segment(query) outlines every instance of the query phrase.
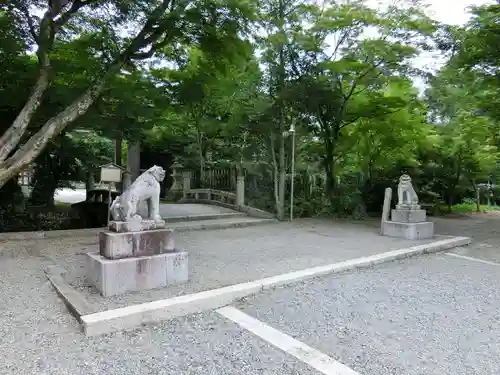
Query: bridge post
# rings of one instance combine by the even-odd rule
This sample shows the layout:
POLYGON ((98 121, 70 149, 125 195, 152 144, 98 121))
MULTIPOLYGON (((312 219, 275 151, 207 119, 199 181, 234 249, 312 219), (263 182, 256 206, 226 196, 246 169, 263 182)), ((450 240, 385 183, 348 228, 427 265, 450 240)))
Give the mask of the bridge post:
POLYGON ((240 207, 245 205, 245 177, 242 175, 238 175, 237 177, 236 192, 236 204, 239 208, 240 207))
POLYGON ((190 185, 191 181, 191 172, 189 171, 184 171, 182 172, 183 180, 182 187, 183 193, 183 197, 184 199, 188 197, 187 196, 188 193, 191 189, 190 185))

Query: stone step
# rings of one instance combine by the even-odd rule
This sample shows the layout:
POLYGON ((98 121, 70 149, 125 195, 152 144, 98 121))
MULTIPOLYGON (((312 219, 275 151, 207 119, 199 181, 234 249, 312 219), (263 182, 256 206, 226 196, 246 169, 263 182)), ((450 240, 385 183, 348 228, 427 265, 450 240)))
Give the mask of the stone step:
POLYGON ((244 217, 240 217, 219 219, 191 221, 177 222, 168 224, 168 228, 173 229, 174 233, 179 232, 203 230, 210 230, 232 228, 239 228, 253 226, 276 223, 279 222, 275 219, 269 219, 255 218, 246 216, 244 217))
MULTIPOLYGON (((215 219, 197 220, 189 220, 170 222, 165 227, 174 229, 178 232, 216 229, 235 228, 253 226, 279 222, 275 219, 266 219, 251 217, 241 213, 236 213, 238 214, 215 219)), ((67 230, 41 231, 33 232, 14 232, 0 233, 0 241, 10 241, 33 240, 47 238, 80 237, 89 237, 96 236, 107 228, 87 228, 89 229, 67 230)), ((207 217, 211 215, 199 215, 207 217)))
POLYGON ((163 219, 167 223, 173 223, 191 221, 217 220, 224 219, 230 219, 234 218, 247 217, 248 215, 244 213, 240 212, 235 212, 233 213, 229 213, 207 214, 200 214, 181 216, 176 216, 164 217, 163 219))

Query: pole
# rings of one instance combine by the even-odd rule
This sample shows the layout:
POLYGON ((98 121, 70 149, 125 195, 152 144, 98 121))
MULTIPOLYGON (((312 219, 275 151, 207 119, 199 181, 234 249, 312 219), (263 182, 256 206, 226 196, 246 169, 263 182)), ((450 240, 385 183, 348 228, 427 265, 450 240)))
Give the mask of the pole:
POLYGON ((110 215, 111 197, 111 183, 112 182, 108 183, 108 205, 107 222, 108 227, 109 225, 110 219, 110 215))
POLYGON ((294 220, 293 219, 294 193, 294 187, 295 167, 295 128, 292 134, 292 149, 291 176, 291 188, 290 209, 290 221, 294 220))

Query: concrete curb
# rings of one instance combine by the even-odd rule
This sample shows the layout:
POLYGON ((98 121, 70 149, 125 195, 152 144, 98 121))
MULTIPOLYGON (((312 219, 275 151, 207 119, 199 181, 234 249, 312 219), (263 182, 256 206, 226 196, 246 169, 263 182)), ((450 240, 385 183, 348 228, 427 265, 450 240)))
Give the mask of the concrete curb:
MULTIPOLYGON (((45 231, 33 232, 14 232, 0 233, 0 241, 13 241, 36 240, 41 240, 55 238, 80 237, 87 237, 98 236, 99 232, 106 230, 107 228, 104 227, 100 228, 96 228, 65 230, 45 231)), ((172 226, 175 232, 184 232, 191 231, 223 229, 248 227, 267 223, 278 222, 276 219, 266 219, 250 218, 254 220, 235 222, 224 222, 220 223, 216 222, 208 223, 201 223, 198 225, 192 225, 186 224, 186 226, 174 227, 172 226)), ((205 218, 201 218, 192 219, 190 217, 173 222, 168 221, 168 224, 191 223, 197 220, 208 220, 204 214, 205 218)), ((228 214, 230 215, 242 217, 248 217, 243 214, 228 214)), ((228 218, 224 216, 218 216, 212 220, 228 218)))
POLYGON ((183 227, 171 228, 176 232, 184 232, 206 230, 224 229, 237 228, 241 228, 255 226, 265 224, 275 223, 279 222, 275 219, 260 219, 254 218, 252 220, 237 222, 223 223, 225 222, 200 223, 197 225, 192 225, 183 227))
POLYGON ((344 271, 367 267, 381 263, 428 253, 432 253, 470 244, 471 239, 467 237, 455 237, 441 240, 435 242, 387 252, 375 255, 288 273, 276 276, 197 293, 120 308, 86 315, 81 317, 84 331, 87 336, 97 335, 135 328, 144 324, 155 323, 177 317, 222 307, 244 297, 281 285, 295 283, 322 275, 338 273, 344 271))
POLYGON ((57 266, 50 266, 45 269, 45 273, 50 282, 72 315, 80 322, 82 322, 81 317, 91 311, 88 303, 83 296, 72 288, 63 277, 64 270, 62 270, 57 266))

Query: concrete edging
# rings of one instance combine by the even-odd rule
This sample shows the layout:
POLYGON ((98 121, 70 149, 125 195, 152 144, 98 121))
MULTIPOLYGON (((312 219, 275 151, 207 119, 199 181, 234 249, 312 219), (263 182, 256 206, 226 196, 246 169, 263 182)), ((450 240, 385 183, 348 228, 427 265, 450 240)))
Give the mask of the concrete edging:
MULTIPOLYGON (((171 228, 176 232, 182 232, 206 230, 211 230, 237 228, 253 226, 265 223, 277 222, 277 219, 268 219, 262 218, 252 217, 253 221, 231 222, 221 222, 203 223, 204 220, 211 220, 248 217, 241 213, 231 214, 204 215, 194 216, 176 217, 166 220, 167 226, 180 223, 192 223, 198 221, 202 222, 198 225, 193 225, 187 224, 183 227, 171 228), (178 221, 171 221, 175 219, 178 221)), ((107 230, 106 226, 99 228, 76 229, 64 230, 45 231, 31 232, 10 232, 0 233, 0 240, 7 241, 40 240, 55 238, 80 237, 89 237, 96 236, 101 232, 107 230)))
POLYGON ((90 310, 89 305, 85 298, 71 287, 64 279, 63 275, 64 271, 57 266, 50 266, 45 269, 46 276, 58 295, 63 301, 70 313, 81 323, 82 323, 81 317, 88 313, 90 310))
POLYGON ((447 250, 454 247, 467 245, 471 243, 471 239, 467 237, 452 237, 433 242, 374 255, 288 273, 253 281, 182 296, 124 307, 81 316, 84 331, 87 336, 97 335, 135 328, 144 324, 155 323, 173 318, 226 306, 241 298, 278 286, 295 283, 316 277, 365 267, 422 254, 432 253, 447 250))

